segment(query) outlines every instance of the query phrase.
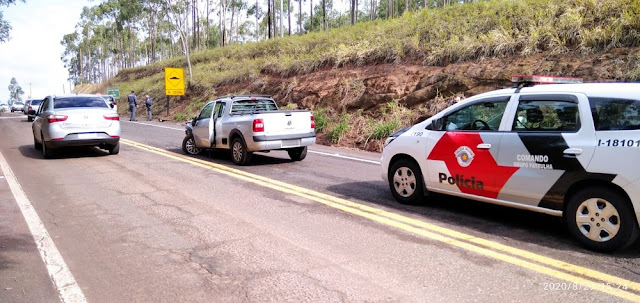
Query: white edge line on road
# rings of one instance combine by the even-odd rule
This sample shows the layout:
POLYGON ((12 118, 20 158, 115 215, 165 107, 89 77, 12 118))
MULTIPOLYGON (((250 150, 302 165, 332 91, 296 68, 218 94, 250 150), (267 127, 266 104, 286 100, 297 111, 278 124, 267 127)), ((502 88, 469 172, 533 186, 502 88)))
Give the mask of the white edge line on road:
POLYGON ((357 161, 374 164, 378 165, 381 163, 378 161, 370 160, 353 157, 341 155, 337 153, 329 153, 312 150, 309 150, 308 152, 329 156, 346 159, 357 161))
POLYGON ((0 116, 0 119, 10 119, 25 118, 25 116, 0 116))
MULTIPOLYGON (((370 160, 359 158, 341 155, 337 153, 329 153, 312 150, 308 150, 308 153, 309 152, 322 155, 334 157, 351 160, 379 165, 381 163, 378 161, 370 160)), ((184 129, 179 129, 171 127, 164 126, 145 123, 133 121, 124 121, 124 122, 143 125, 169 129, 175 130, 184 131, 184 129)))
POLYGON ((0 153, 0 167, 8 183, 10 189, 18 205, 33 236, 35 242, 55 288, 58 291, 61 302, 68 303, 81 303, 87 301, 81 289, 70 271, 37 213, 21 187, 2 153, 0 153))

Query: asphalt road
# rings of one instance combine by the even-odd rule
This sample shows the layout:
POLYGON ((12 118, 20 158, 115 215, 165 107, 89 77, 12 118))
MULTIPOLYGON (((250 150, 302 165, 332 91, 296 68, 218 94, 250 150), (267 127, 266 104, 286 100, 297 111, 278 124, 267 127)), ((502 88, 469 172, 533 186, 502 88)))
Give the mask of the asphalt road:
POLYGON ((314 145, 305 160, 292 163, 285 152, 257 153, 251 166, 236 167, 225 151, 196 157, 184 156, 179 148, 184 134, 181 126, 173 123, 121 121, 123 131, 120 155, 111 156, 97 148, 67 149, 47 161, 34 148, 27 117, 5 112, 0 119, 0 154, 7 161, 0 173, 0 302, 60 302, 67 290, 76 287, 81 293, 68 301, 109 302, 370 302, 597 302, 640 301, 640 244, 611 256, 584 250, 569 236, 560 218, 442 196, 431 196, 422 206, 406 206, 395 203, 385 182, 380 179, 379 154, 314 145), (52 255, 40 253, 41 239, 35 240, 19 205, 25 204, 9 183, 14 174, 26 199, 38 215, 72 277, 74 282, 56 286, 52 280, 60 268, 42 261, 52 255))

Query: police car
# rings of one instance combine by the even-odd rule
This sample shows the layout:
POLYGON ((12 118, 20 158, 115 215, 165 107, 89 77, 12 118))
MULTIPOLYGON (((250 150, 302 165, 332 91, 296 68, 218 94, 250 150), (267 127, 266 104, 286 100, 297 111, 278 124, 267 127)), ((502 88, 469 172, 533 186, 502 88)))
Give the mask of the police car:
POLYGON ((430 192, 435 192, 563 217, 571 234, 585 247, 599 251, 611 251, 631 245, 639 235, 640 212, 640 83, 582 83, 581 79, 543 76, 513 76, 514 87, 485 93, 469 98, 450 107, 420 123, 401 130, 387 138, 381 160, 382 178, 388 181, 393 196, 400 203, 415 204, 430 192))

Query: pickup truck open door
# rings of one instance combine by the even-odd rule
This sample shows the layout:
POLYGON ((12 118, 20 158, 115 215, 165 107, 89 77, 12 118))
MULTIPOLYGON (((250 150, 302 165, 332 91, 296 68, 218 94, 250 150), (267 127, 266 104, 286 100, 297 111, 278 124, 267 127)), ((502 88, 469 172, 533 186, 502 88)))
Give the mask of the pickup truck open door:
POLYGON ((217 102, 213 102, 207 103, 200 113, 196 118, 192 126, 193 128, 193 134, 196 145, 201 148, 210 148, 212 145, 214 130, 213 115, 214 111, 213 109, 217 102))
POLYGON ((202 110, 200 114, 197 118, 193 126, 193 135, 197 146, 203 148, 213 148, 216 144, 216 131, 221 124, 218 118, 221 116, 226 104, 221 101, 214 101, 207 104, 202 110))

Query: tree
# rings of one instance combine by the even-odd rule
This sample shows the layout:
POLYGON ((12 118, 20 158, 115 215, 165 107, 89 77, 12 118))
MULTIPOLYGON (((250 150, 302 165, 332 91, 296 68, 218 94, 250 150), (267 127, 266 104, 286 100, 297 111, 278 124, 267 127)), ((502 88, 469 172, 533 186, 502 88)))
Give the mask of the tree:
POLYGON ((181 43, 183 52, 186 59, 190 83, 192 80, 192 72, 190 59, 189 36, 188 38, 189 30, 188 26, 187 9, 187 4, 189 3, 184 0, 171 0, 163 3, 164 10, 174 25, 180 36, 181 43))
POLYGON ((25 93, 19 85, 14 76, 10 81, 10 85, 8 87, 10 93, 9 100, 9 105, 11 105, 15 102, 19 101, 23 101, 21 96, 25 93))
MULTIPOLYGON (((3 19, 3 14, 1 10, 0 13, 0 43, 7 42, 10 38, 9 32, 12 29, 10 25, 7 21, 3 19)), ((17 2, 16 0, 0 0, 0 6, 8 6, 17 2)), ((25 0, 20 1, 25 2, 25 0)))

